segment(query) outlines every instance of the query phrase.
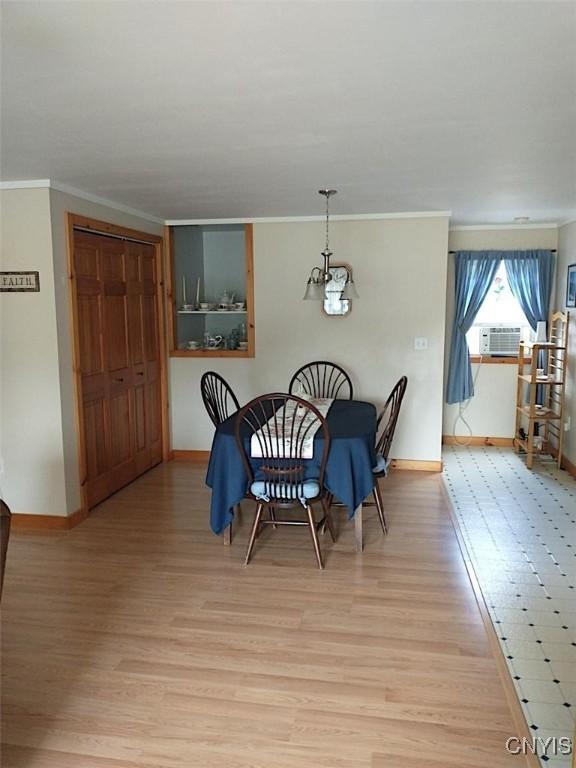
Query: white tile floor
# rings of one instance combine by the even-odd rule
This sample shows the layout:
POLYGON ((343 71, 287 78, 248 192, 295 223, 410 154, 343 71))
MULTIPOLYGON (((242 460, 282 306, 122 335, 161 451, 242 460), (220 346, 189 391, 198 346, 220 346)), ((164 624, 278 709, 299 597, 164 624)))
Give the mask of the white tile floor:
MULTIPOLYGON (((472 562, 529 726, 537 736, 573 736, 576 716, 576 481, 551 462, 539 461, 532 472, 527 469, 522 458, 506 448, 444 446, 444 479, 472 562)), ((570 758, 540 753, 541 766, 570 768, 570 758)))

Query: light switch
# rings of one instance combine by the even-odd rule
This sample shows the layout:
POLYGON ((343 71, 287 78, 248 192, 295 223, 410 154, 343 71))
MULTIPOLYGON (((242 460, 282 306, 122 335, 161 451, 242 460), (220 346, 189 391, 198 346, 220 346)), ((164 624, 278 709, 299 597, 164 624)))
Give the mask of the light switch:
POLYGON ((428 348, 428 337, 414 337, 414 349, 417 351, 422 351, 428 348))

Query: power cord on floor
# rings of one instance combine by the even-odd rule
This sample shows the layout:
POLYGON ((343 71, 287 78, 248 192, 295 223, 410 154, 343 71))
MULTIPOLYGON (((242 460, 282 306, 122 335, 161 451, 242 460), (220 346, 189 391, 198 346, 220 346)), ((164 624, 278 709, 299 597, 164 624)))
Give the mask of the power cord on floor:
MULTIPOLYGON (((453 434, 454 440, 457 445, 466 447, 470 445, 473 434, 472 430, 464 415, 472 400, 471 396, 467 401, 459 403, 458 413, 454 421, 453 428, 453 434), (469 433, 468 441, 460 441, 458 436, 456 434, 456 428, 458 421, 461 421, 465 426, 469 433)), ((480 356, 477 369, 473 379, 473 389, 475 390, 483 358, 480 356)))

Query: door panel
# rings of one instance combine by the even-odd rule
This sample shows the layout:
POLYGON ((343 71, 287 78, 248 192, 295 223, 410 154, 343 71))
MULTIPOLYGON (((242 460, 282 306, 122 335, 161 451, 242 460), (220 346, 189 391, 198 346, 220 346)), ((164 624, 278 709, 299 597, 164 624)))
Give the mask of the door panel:
POLYGON ((158 326, 157 321, 156 298, 154 295, 145 295, 142 297, 143 307, 143 325, 144 347, 145 357, 146 361, 151 362, 158 360, 158 326))
POLYGON ((93 236, 82 233, 76 233, 75 238, 74 266, 77 280, 84 278, 99 279, 99 270, 98 243, 94 240, 93 236))
POLYGON ((109 400, 110 432, 110 467, 116 467, 131 459, 133 451, 132 447, 131 432, 130 394, 128 388, 111 396, 109 400))
POLYGON ((143 338, 142 329, 143 325, 141 296, 131 292, 128 296, 128 318, 129 340, 129 355, 131 365, 137 365, 144 362, 143 338))
POLYGON ((132 365, 141 364, 144 360, 143 333, 142 302, 141 252, 142 245, 134 243, 127 243, 126 265, 127 283, 128 318, 129 346, 130 361, 132 365))
POLYGON ((108 454, 106 443, 105 408, 105 401, 101 399, 86 403, 84 411, 85 430, 87 438, 90 442, 89 447, 87 444, 87 480, 90 481, 97 477, 105 472, 107 468, 108 454))
POLYGON ((91 233, 75 232, 73 261, 75 280, 81 386, 88 504, 92 507, 162 459, 159 333, 155 278, 156 268, 154 247, 91 233))
POLYGON ((104 324, 105 332, 104 343, 106 354, 108 371, 113 371, 127 367, 129 362, 126 314, 126 296, 109 295, 104 297, 104 324))
POLYGON ((102 326, 100 312, 100 297, 96 295, 80 295, 78 299, 78 318, 80 342, 80 365, 83 376, 103 372, 103 366, 102 335, 100 331, 102 326))
POLYGON ((146 449, 147 445, 146 434, 146 386, 134 386, 134 400, 135 422, 135 446, 136 452, 140 452, 146 449))
POLYGON ((104 282, 124 282, 125 275, 124 264, 124 258, 125 248, 124 241, 109 238, 99 235, 94 236, 102 239, 101 246, 101 277, 104 282))
POLYGON ((149 440, 150 445, 155 444, 161 441, 160 397, 161 393, 160 388, 160 381, 158 379, 149 383, 147 387, 148 430, 149 440))

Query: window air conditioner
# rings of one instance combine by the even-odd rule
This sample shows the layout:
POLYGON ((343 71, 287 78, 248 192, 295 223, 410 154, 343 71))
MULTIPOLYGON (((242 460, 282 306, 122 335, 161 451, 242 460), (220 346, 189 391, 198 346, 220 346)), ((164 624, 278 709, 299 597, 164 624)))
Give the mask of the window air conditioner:
POLYGON ((480 333, 480 355, 517 355, 518 349, 521 338, 521 327, 482 327, 480 333))

